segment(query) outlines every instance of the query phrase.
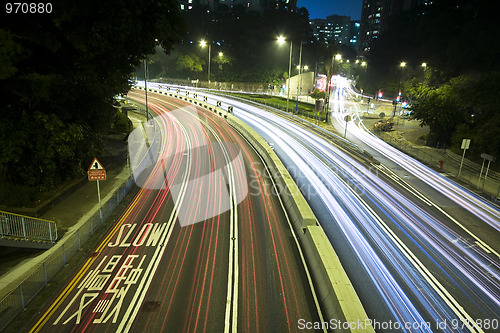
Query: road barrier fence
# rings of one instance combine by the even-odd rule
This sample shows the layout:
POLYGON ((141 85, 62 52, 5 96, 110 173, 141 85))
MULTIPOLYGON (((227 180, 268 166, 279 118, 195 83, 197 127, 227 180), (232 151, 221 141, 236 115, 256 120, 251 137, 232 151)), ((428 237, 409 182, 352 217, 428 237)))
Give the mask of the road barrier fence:
POLYGON ((53 243, 57 240, 57 230, 55 222, 11 213, 0 211, 0 238, 7 237, 11 239, 26 241, 43 241, 53 243))
POLYGON ((102 200, 102 207, 98 210, 75 230, 69 232, 47 252, 51 251, 45 260, 27 277, 5 296, 0 301, 0 331, 2 331, 25 307, 49 282, 61 268, 65 266, 73 255, 80 250, 84 243, 102 226, 104 222, 111 214, 135 183, 133 176, 130 176, 119 188, 102 200))

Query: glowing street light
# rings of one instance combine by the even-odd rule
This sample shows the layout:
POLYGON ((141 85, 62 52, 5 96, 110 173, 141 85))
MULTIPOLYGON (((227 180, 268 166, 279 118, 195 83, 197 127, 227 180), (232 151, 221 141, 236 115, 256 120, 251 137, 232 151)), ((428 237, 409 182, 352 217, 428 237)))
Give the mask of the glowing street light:
MULTIPOLYGON (((291 71, 292 51, 292 47, 293 43, 294 42, 290 41, 289 61, 289 70, 288 74, 287 91, 287 101, 286 112, 288 112, 289 104, 290 89, 291 77, 291 71)), ((287 41, 286 40, 284 36, 279 36, 277 39, 277 40, 279 44, 283 44, 287 41)))
POLYGON ((401 99, 401 81, 402 71, 405 66, 406 66, 406 62, 402 61, 400 64, 399 80, 398 85, 398 95, 396 101, 392 103, 394 104, 393 117, 395 117, 396 112, 396 108, 398 103, 401 99))
MULTIPOLYGON (((210 71, 211 53, 211 44, 208 44, 208 90, 210 90, 210 71)), ((205 47, 207 44, 208 43, 204 40, 203 39, 200 43, 201 47, 205 47)))
POLYGON ((421 65, 421 66, 423 69, 423 76, 422 85, 424 84, 425 78, 425 74, 427 66, 427 63, 425 62, 424 61, 421 65))

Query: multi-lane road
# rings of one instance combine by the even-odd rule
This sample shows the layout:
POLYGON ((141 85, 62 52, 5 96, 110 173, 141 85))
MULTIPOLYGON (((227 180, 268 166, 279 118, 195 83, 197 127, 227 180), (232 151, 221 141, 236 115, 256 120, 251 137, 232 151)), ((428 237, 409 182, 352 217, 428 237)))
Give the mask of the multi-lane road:
MULTIPOLYGON (((350 147, 349 143, 333 144, 342 140, 313 127, 296 118, 277 113, 270 113, 243 102, 217 96, 223 107, 229 104, 234 106, 234 114, 249 124, 271 144, 295 179, 325 230, 344 265, 370 317, 381 324, 375 327, 384 331, 458 331, 471 332, 496 331, 500 324, 500 305, 498 208, 490 204, 403 154, 394 154, 399 167, 406 174, 416 173, 412 180, 397 174, 392 168, 368 159, 353 156, 340 147, 350 147), (425 181, 430 178, 435 180, 429 186, 425 181)), ((365 133, 367 146, 385 146, 375 137, 365 133)), ((342 121, 345 114, 340 112, 333 115, 342 121)))
MULTIPOLYGON (((270 195, 272 186, 261 161, 251 148, 219 118, 181 102, 150 95, 150 107, 156 114, 156 127, 148 124, 136 138, 141 148, 141 137, 161 138, 161 144, 151 139, 145 140, 152 156, 130 153, 143 189, 95 254, 49 307, 34 328, 80 330, 189 330, 241 331, 268 330, 288 331, 297 329, 297 318, 315 321, 320 317, 282 207, 277 197, 270 195), (128 289, 110 289, 113 285, 124 286, 126 272, 144 276, 127 283, 128 289), (213 199, 203 186, 213 187, 219 198, 213 199), (214 207, 217 202, 227 202, 223 207, 214 207), (193 207, 204 207, 202 215, 193 207), (117 264, 109 262, 116 253, 117 264), (148 165, 145 161, 149 158, 157 162, 148 165), (110 278, 100 277, 110 270, 110 278)), ((495 332, 500 326, 499 209, 382 142, 359 126, 349 126, 348 136, 383 163, 364 157, 354 145, 297 118, 226 97, 203 93, 209 104, 220 102, 222 108, 234 107, 234 115, 253 127, 273 148, 294 178, 335 248, 377 332, 495 332)), ((334 124, 343 130, 344 100, 340 83, 335 93, 334 124)), ((134 93, 129 96, 142 103, 142 96, 134 93)))
MULTIPOLYGON (((129 138, 130 157, 136 182, 141 188, 127 209, 88 259, 33 322, 31 332, 191 332, 206 331, 217 332, 296 331, 298 320, 318 321, 321 317, 298 246, 284 208, 262 161, 250 145, 221 118, 199 107, 164 96, 148 94, 148 104, 155 118, 133 132, 129 138)), ((137 103, 144 103, 144 92, 132 91, 128 97, 137 103)))

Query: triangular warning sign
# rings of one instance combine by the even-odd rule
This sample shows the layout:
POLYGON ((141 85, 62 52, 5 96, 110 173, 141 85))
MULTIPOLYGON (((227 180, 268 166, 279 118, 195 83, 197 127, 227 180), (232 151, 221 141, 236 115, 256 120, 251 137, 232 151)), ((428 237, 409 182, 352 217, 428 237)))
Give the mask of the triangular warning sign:
POLYGON ((95 156, 88 170, 105 170, 101 163, 98 161, 96 157, 95 156))

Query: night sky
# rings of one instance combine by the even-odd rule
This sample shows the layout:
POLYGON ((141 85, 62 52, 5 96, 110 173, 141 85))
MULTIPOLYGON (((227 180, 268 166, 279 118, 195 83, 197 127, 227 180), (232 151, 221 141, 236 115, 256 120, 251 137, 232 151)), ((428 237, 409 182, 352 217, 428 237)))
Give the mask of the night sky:
POLYGON ((350 16, 352 20, 356 20, 360 19, 361 12, 362 0, 297 0, 297 7, 306 7, 308 10, 310 19, 321 18, 325 18, 331 15, 341 15, 350 16))

